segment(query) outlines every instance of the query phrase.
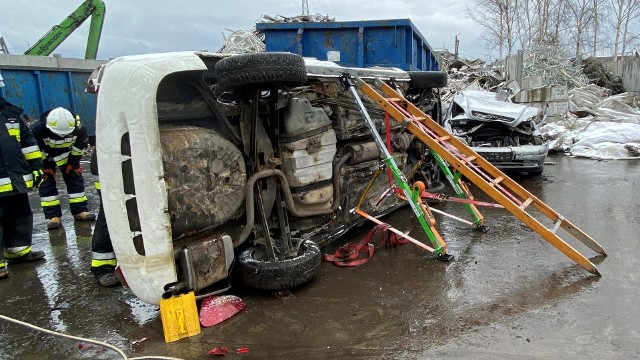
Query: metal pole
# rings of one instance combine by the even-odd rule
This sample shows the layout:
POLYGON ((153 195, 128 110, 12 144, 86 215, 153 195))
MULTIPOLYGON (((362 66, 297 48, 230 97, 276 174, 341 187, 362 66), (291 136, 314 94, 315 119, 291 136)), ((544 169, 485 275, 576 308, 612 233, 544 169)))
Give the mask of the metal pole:
POLYGON ((384 161, 391 170, 397 183, 411 208, 429 239, 435 245, 435 251, 439 254, 443 254, 443 248, 437 241, 434 234, 430 232, 430 227, 426 222, 424 212, 415 202, 414 198, 409 190, 409 186, 405 176, 398 168, 393 158, 387 149, 375 126, 359 96, 354 86, 348 86, 349 91, 356 102, 363 117, 375 141, 384 157, 384 161))

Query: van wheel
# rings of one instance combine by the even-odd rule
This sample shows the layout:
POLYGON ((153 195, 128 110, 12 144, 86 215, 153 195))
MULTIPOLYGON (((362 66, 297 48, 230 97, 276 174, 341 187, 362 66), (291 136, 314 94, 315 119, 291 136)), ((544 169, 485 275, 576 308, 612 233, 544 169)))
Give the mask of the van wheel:
POLYGON ((306 68, 303 57, 292 53, 276 52, 269 53, 258 53, 244 54, 232 56, 219 60, 215 66, 219 90, 231 90, 249 86, 256 86, 270 84, 277 84, 282 85, 295 86, 303 84, 307 80, 306 68))
POLYGON ((409 71, 410 81, 409 87, 417 89, 432 88, 441 88, 447 86, 448 76, 446 72, 436 71, 409 71))
POLYGON ((307 282, 317 275, 320 269, 321 257, 321 253, 319 247, 310 240, 306 240, 301 245, 297 256, 283 260, 275 261, 266 260, 267 256, 265 246, 252 246, 246 249, 241 252, 238 259, 239 263, 240 278, 243 283, 253 288, 265 290, 278 290, 290 288, 307 282))

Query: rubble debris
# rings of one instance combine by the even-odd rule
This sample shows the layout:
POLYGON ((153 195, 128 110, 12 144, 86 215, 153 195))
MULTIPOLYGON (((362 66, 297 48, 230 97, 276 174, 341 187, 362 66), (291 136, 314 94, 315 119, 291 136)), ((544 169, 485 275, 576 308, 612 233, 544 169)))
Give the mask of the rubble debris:
MULTIPOLYGON (((223 46, 216 52, 226 54, 237 54, 261 52, 265 52, 264 34, 254 27, 249 30, 245 30, 241 28, 237 30, 226 29, 229 33, 228 35, 222 34, 224 40, 223 46)), ((273 17, 268 15, 264 15, 255 22, 278 23, 303 22, 323 22, 334 21, 335 18, 323 15, 317 14, 315 15, 300 15, 292 17, 288 17, 280 15, 273 17)))
POLYGON ((208 354, 218 356, 226 356, 228 352, 228 348, 226 347, 213 347, 208 353, 208 354))
POLYGON ((247 31, 243 29, 235 30, 225 29, 231 33, 227 35, 223 34, 223 40, 224 38, 223 46, 216 52, 226 54, 237 54, 244 53, 265 52, 264 35, 254 27, 251 30, 247 31))
POLYGON ((93 344, 89 343, 85 343, 79 342, 77 344, 78 349, 83 350, 88 350, 93 348, 93 344))
POLYGON ((143 337, 143 338, 129 342, 134 346, 139 345, 151 339, 148 337, 143 337))
MULTIPOLYGON (((640 100, 632 93, 622 93, 621 81, 594 59, 585 59, 581 66, 567 57, 557 44, 539 44, 534 47, 524 50, 522 72, 523 80, 522 89, 534 88, 528 93, 520 92, 513 101, 526 103, 543 109, 546 116, 541 128, 543 138, 550 141, 550 151, 563 152, 575 156, 608 159, 624 159, 637 158, 639 148, 634 134, 636 124, 640 124, 640 100), (559 100, 550 98, 536 106, 534 93, 549 89, 553 90, 565 86, 564 97, 559 100), (534 86, 525 84, 525 80, 538 80, 539 84, 534 86), (562 106, 551 109, 550 105, 562 106)), ((443 105, 448 106, 455 94, 461 90, 483 90, 497 92, 506 84, 500 65, 491 66, 480 60, 468 60, 455 56, 447 51, 440 51, 442 70, 449 74, 449 85, 441 92, 443 105)))
POLYGON ((315 14, 311 14, 309 15, 299 15, 291 17, 281 16, 283 15, 277 15, 274 17, 267 15, 263 15, 257 22, 279 23, 302 22, 330 22, 335 21, 335 18, 327 15, 315 14))
POLYGON ((640 157, 640 148, 637 146, 630 144, 625 144, 624 147, 629 153, 631 156, 636 157, 640 157))
POLYGON ((632 93, 628 92, 615 95, 611 95, 611 90, 592 84, 569 90, 569 111, 577 116, 581 118, 592 116, 594 121, 609 121, 623 123, 640 123, 640 102, 637 96, 632 93))
POLYGON ((622 79, 618 76, 615 75, 604 67, 602 63, 591 57, 582 61, 582 70, 584 74, 590 81, 592 83, 598 86, 608 89, 615 95, 623 92, 622 79))
POLYGON ((464 89, 475 90, 482 90, 495 91, 504 81, 504 75, 500 68, 486 64, 485 61, 478 59, 471 60, 460 57, 456 59, 455 55, 445 50, 440 50, 439 53, 441 60, 441 70, 447 72, 449 78, 447 87, 441 89, 441 96, 443 104, 449 104, 455 94, 464 89))

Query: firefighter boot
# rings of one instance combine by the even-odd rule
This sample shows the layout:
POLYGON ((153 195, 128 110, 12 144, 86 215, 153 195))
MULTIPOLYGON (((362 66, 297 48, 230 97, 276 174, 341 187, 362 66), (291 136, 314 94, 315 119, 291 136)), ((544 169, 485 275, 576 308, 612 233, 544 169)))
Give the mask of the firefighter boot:
POLYGON ((7 265, 4 261, 0 261, 0 279, 3 279, 8 277, 9 276, 9 272, 7 266, 7 265))
MULTIPOLYGON (((7 260, 9 264, 16 264, 30 262, 38 261, 44 258, 45 255, 43 251, 35 250, 31 250, 33 251, 30 251, 26 254, 25 255, 13 258, 8 258, 7 260)), ((5 257, 8 257, 7 253, 5 253, 5 257)))
POLYGON ((74 215, 74 219, 76 220, 83 221, 94 221, 96 218, 96 216, 92 213, 85 211, 74 215))
POLYGON ((61 217, 54 217, 50 219, 47 226, 47 229, 50 230, 57 229, 61 227, 61 217))
POLYGON ((111 272, 103 272, 99 274, 96 275, 96 279, 101 286, 106 287, 114 287, 120 285, 120 281, 118 279, 115 275, 113 271, 109 271, 111 272))

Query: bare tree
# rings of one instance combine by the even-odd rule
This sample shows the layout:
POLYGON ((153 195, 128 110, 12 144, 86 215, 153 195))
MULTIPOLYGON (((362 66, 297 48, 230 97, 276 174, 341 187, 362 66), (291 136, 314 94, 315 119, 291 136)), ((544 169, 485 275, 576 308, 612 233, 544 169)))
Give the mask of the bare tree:
POLYGON ((640 39, 640 0, 474 0, 471 6, 466 9, 467 16, 482 28, 485 42, 498 51, 500 58, 511 55, 516 49, 529 49, 537 45, 553 44, 563 48, 563 51, 572 51, 577 58, 584 52, 591 52, 595 57, 600 49, 611 49, 613 55, 617 57, 640 39))
POLYGON ((518 4, 518 0, 475 0, 473 5, 467 8, 467 16, 484 29, 485 41, 489 44, 494 44, 499 50, 499 55, 501 59, 506 49, 506 56, 510 56, 516 43, 516 25, 518 4))
POLYGON ((640 36, 640 33, 636 33, 630 32, 629 25, 638 23, 636 19, 640 18, 640 0, 629 0, 627 4, 623 34, 621 46, 622 46, 621 52, 622 56, 626 54, 627 47, 640 36))
POLYGON ((613 24, 615 31, 613 56, 617 64, 617 60, 619 45, 619 40, 622 28, 622 25, 624 21, 624 6, 627 0, 611 0, 611 6, 613 10, 614 14, 614 20, 613 24))
POLYGON ((537 43, 544 43, 549 32, 549 21, 552 16, 550 9, 553 0, 536 0, 536 5, 538 24, 538 36, 537 43))
POLYGON ((539 38, 538 33, 539 35, 538 6, 538 1, 534 2, 530 0, 521 0, 517 9, 517 21, 516 21, 518 33, 518 38, 521 48, 529 48, 533 43, 537 43, 539 38))
POLYGON ((566 27, 566 15, 568 11, 567 8, 568 4, 566 0, 558 0, 551 3, 551 11, 552 17, 549 19, 548 26, 550 30, 547 36, 551 35, 554 41, 559 41, 565 37, 566 27))
POLYGON ((565 27, 566 13, 566 2, 571 0, 520 0, 518 4, 516 24, 521 48, 527 48, 534 44, 542 44, 549 41, 553 41, 560 38, 565 27))
POLYGON ((599 21, 598 14, 599 16, 599 6, 604 2, 597 0, 593 0, 593 15, 594 19, 593 32, 593 46, 592 55, 594 58, 597 54, 598 41, 599 21))
POLYGON ((575 58, 578 59, 581 52, 586 31, 594 17, 594 13, 591 0, 566 0, 568 28, 576 45, 575 52, 575 58))
POLYGON ((612 17, 611 22, 615 33, 613 47, 613 55, 615 62, 617 71, 619 59, 618 56, 620 54, 619 50, 622 50, 623 55, 626 47, 629 43, 629 39, 635 38, 638 34, 629 34, 629 24, 640 16, 640 0, 611 0, 612 17))

